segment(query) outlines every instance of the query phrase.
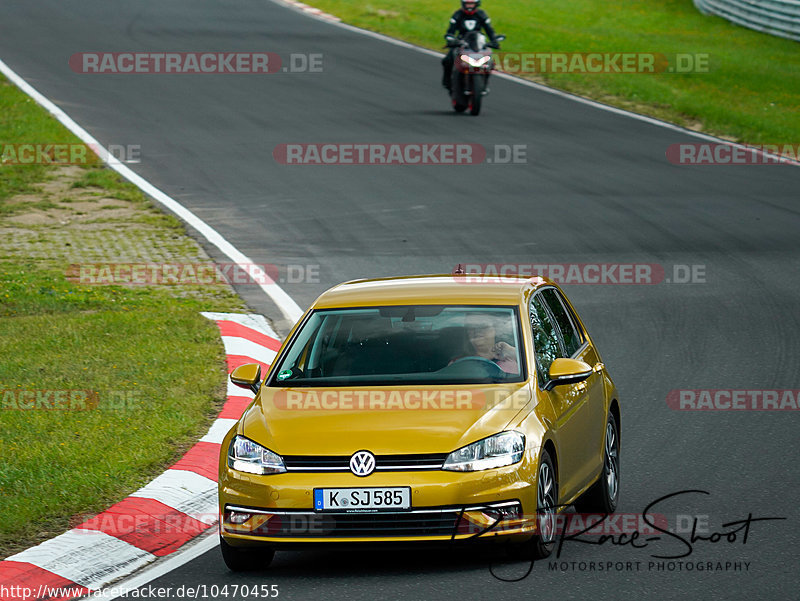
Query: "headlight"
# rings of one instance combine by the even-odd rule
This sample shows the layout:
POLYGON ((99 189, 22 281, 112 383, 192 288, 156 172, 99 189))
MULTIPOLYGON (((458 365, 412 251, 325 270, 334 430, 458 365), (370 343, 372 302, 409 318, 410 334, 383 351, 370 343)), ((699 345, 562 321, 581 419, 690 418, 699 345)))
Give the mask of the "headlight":
POLYGON ((244 437, 237 435, 231 442, 228 452, 228 466, 235 470, 258 475, 273 474, 287 472, 281 456, 244 437))
POLYGON ((513 431, 507 431, 492 436, 461 448, 451 453, 445 461, 442 469, 454 471, 478 471, 511 465, 520 461, 524 453, 525 441, 524 435, 513 431))
POLYGON ((480 67, 486 64, 490 60, 491 56, 483 56, 478 58, 474 58, 467 54, 463 54, 459 57, 466 63, 473 67, 480 67))

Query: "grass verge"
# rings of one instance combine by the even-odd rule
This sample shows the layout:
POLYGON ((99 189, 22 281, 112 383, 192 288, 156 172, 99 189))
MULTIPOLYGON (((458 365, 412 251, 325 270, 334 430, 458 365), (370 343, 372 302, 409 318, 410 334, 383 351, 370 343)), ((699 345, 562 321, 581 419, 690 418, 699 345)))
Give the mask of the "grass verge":
MULTIPOLYGON (((658 53, 667 56, 676 67, 675 54, 708 55, 708 72, 670 73, 538 73, 526 77, 564 90, 723 137, 753 144, 800 144, 800 44, 733 25, 722 18, 702 15, 689 0, 666 0, 656 3, 643 0, 565 0, 557 3, 540 0, 507 0, 483 3, 497 31, 508 35, 501 50, 512 53, 658 53)), ((390 0, 314 0, 311 4, 341 18, 345 22, 441 51, 448 18, 460 4, 451 0, 409 0, 400 7, 390 0)))
MULTIPOLYGON (((85 515, 97 513, 152 479, 178 458, 206 430, 226 398, 224 351, 215 324, 199 315, 199 311, 241 311, 246 308, 227 286, 91 286, 69 277, 70 265, 90 263, 206 263, 210 260, 177 219, 158 210, 138 190, 110 170, 96 165, 0 165, 0 436, 0 559, 77 525, 85 515)), ((0 79, 0 144, 80 142, 18 89, 0 79)))

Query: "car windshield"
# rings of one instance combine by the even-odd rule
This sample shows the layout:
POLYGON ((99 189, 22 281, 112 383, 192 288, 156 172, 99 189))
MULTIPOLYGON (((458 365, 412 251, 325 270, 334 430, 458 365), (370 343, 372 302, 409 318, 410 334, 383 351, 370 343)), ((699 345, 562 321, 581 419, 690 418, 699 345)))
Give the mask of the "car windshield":
POLYGON ((346 309, 328 309, 314 311, 294 337, 273 373, 268 386, 320 386, 428 384, 472 384, 499 382, 521 382, 525 376, 518 315, 515 307, 405 305, 346 309))

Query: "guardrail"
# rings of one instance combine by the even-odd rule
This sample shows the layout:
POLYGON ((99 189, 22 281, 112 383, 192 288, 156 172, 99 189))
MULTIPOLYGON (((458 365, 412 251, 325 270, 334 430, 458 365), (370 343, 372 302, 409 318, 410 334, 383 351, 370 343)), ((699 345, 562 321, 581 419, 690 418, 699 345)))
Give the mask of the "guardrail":
POLYGON ((756 30, 797 41, 800 41, 800 0, 694 0, 694 4, 702 13, 717 15, 737 24, 756 30))

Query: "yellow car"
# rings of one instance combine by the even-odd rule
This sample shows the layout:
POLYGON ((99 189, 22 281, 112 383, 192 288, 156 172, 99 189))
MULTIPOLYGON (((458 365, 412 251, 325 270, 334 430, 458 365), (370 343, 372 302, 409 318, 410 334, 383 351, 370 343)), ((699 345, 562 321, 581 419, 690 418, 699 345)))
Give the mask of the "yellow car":
POLYGON ((266 568, 277 548, 314 544, 359 543, 444 543, 485 540, 505 541, 537 558, 548 556, 556 542, 558 515, 570 503, 592 512, 614 512, 619 494, 620 407, 616 389, 583 323, 558 286, 543 278, 450 275, 361 280, 341 284, 323 293, 292 330, 262 382, 259 365, 242 365, 232 372, 230 380, 257 393, 254 401, 223 441, 219 468, 220 542, 225 564, 234 571, 266 568))

